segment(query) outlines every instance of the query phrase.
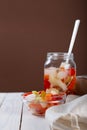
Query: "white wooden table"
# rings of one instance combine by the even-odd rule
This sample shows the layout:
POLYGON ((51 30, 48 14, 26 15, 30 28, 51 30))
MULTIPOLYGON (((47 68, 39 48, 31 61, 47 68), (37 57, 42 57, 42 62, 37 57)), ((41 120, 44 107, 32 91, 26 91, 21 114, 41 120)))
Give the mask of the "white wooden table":
POLYGON ((44 117, 35 116, 31 114, 31 113, 26 107, 23 103, 22 99, 21 98, 21 94, 23 93, 0 93, 0 130, 50 130, 49 126, 47 122, 44 117))

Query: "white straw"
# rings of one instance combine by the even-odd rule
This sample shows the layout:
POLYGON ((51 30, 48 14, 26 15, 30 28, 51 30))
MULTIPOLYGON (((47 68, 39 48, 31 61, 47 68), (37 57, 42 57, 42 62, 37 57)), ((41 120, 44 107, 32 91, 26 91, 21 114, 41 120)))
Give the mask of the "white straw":
MULTIPOLYGON (((68 56, 70 56, 70 55, 72 52, 72 51, 75 41, 78 30, 80 22, 80 20, 76 20, 75 23, 72 35, 69 48, 68 52, 68 56)), ((67 64, 69 60, 69 57, 68 57, 66 61, 67 64)))

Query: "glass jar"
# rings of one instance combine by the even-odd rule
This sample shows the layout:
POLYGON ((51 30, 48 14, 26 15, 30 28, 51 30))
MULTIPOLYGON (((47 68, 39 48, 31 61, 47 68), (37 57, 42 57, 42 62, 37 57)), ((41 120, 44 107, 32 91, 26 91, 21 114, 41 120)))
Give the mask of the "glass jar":
POLYGON ((76 82, 76 64, 74 60, 74 56, 73 53, 70 55, 67 54, 69 53, 61 52, 49 52, 48 54, 47 52, 47 57, 46 61, 44 65, 44 88, 45 90, 49 89, 49 90, 54 88, 59 92, 64 92, 71 93, 73 88, 74 88, 74 86, 76 82))

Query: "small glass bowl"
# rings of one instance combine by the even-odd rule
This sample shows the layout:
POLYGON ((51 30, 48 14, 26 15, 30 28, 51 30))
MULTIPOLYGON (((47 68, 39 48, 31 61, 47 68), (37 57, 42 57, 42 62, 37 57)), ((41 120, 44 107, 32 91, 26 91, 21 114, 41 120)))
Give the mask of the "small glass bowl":
POLYGON ((42 100, 37 100, 35 99, 35 95, 33 94, 31 94, 23 98, 24 103, 27 107, 29 111, 30 110, 33 115, 40 116, 44 116, 45 114, 45 112, 49 107, 62 104, 65 103, 66 99, 66 94, 64 93, 62 93, 58 95, 53 95, 53 99, 49 101, 43 101, 45 100, 40 101, 42 100))

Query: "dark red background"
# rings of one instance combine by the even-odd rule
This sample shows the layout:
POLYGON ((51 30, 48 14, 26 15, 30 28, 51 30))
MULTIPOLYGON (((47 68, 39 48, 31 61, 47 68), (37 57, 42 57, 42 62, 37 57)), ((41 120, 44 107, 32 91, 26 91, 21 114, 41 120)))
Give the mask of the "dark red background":
POLYGON ((9 0, 2 0, 4 1, 0 1, 0 91, 23 91, 38 90, 43 89, 43 70, 47 52, 54 51, 59 52, 63 52, 68 50, 70 40, 75 20, 80 18, 81 22, 73 51, 74 55, 75 55, 75 59, 77 66, 77 75, 86 74, 87 74, 87 19, 87 4, 86 0, 13 0, 15 1, 9 0))

